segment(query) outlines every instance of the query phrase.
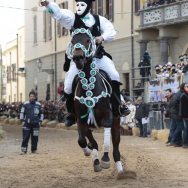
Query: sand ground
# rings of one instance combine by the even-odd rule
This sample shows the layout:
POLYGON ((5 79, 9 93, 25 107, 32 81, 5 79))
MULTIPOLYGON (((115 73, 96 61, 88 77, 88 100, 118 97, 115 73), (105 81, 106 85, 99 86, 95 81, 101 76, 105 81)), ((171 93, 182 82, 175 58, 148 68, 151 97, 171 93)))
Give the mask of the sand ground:
MULTIPOLYGON (((150 138, 142 138, 130 136, 122 136, 121 141, 120 148, 122 159, 125 164, 126 169, 135 171, 137 174, 137 179, 129 179, 117 180, 112 155, 111 156, 111 165, 110 169, 103 170, 97 173, 93 171, 92 163, 90 157, 85 157, 82 151, 77 144, 77 131, 73 130, 42 128, 40 133, 40 137, 38 149, 38 154, 19 155, 21 139, 21 126, 7 125, 2 127, 6 132, 5 138, 0 143, 0 188, 83 188, 181 188, 188 188, 188 149, 170 147, 166 147, 165 144, 159 141, 154 141, 150 138)), ((95 137, 98 142, 100 150, 102 150, 103 134, 101 133, 94 133, 95 137)))

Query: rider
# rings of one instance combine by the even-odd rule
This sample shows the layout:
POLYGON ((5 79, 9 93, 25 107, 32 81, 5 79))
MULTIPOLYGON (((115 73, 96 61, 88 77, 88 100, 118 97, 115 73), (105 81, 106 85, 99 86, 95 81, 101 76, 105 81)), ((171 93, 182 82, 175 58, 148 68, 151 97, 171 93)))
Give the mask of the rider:
MULTIPOLYGON (((54 2, 42 1, 41 5, 46 7, 49 13, 51 13, 52 17, 58 21, 62 26, 69 30, 73 29, 84 28, 89 28, 93 27, 92 34, 95 38, 96 44, 100 44, 104 41, 112 41, 116 33, 115 29, 111 22, 102 16, 90 14, 90 10, 92 5, 93 0, 76 0, 76 12, 75 14, 71 11, 67 9, 60 9, 58 5, 54 2)), ((120 101, 120 77, 111 59, 109 54, 104 51, 103 47, 101 47, 99 52, 97 53, 97 57, 95 61, 99 69, 104 70, 108 74, 112 81, 112 87, 114 95, 111 96, 112 107, 113 113, 116 117, 120 115, 119 109, 120 101)), ((65 126, 70 126, 75 123, 75 118, 73 112, 74 96, 72 92, 72 86, 73 80, 78 71, 74 62, 67 57, 66 58, 64 68, 69 69, 66 75, 64 85, 64 90, 67 101, 66 103, 69 114, 65 122, 65 126), (70 62, 70 68, 68 67, 70 62)))

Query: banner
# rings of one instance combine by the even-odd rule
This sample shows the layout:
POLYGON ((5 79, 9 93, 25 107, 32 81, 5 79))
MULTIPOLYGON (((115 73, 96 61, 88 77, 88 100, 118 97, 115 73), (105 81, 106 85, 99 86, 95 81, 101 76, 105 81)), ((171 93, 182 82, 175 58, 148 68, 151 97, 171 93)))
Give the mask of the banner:
POLYGON ((149 89, 149 102, 161 102, 166 101, 165 97, 166 95, 166 91, 167 89, 171 89, 173 93, 176 93, 179 89, 180 82, 180 78, 178 77, 171 77, 173 78, 168 78, 157 80, 153 80, 149 82, 148 91, 149 89))

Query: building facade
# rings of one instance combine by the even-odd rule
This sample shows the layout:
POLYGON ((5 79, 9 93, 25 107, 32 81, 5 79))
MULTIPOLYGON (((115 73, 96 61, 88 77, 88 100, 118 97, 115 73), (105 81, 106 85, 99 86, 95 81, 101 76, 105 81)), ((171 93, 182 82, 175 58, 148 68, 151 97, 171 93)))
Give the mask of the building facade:
POLYGON ((2 101, 9 102, 15 102, 24 101, 25 99, 25 75, 24 54, 24 48, 25 50, 24 43, 24 27, 22 27, 18 29, 18 33, 17 34, 13 40, 8 42, 3 46, 2 53, 2 70, 1 74, 2 78, 2 86, 1 84, 2 92, 2 101))
POLYGON ((170 61, 174 64, 179 62, 179 56, 187 53, 188 43, 188 37, 186 34, 188 30, 188 1, 186 0, 182 1, 178 0, 175 2, 170 4, 166 4, 158 6, 149 7, 144 9, 140 11, 140 24, 138 32, 139 32, 139 39, 143 50, 148 49, 152 57, 154 64, 159 64, 163 65, 170 61))

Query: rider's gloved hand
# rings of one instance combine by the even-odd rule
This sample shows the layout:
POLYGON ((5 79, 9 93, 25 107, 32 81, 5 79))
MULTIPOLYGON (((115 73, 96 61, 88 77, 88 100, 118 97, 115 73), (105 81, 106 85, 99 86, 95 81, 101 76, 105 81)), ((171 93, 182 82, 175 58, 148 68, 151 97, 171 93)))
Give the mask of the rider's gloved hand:
POLYGON ((49 2, 45 0, 41 0, 40 3, 41 6, 48 6, 49 2))
POLYGON ((96 44, 101 44, 104 40, 102 36, 97 36, 99 37, 95 37, 95 40, 96 44))

